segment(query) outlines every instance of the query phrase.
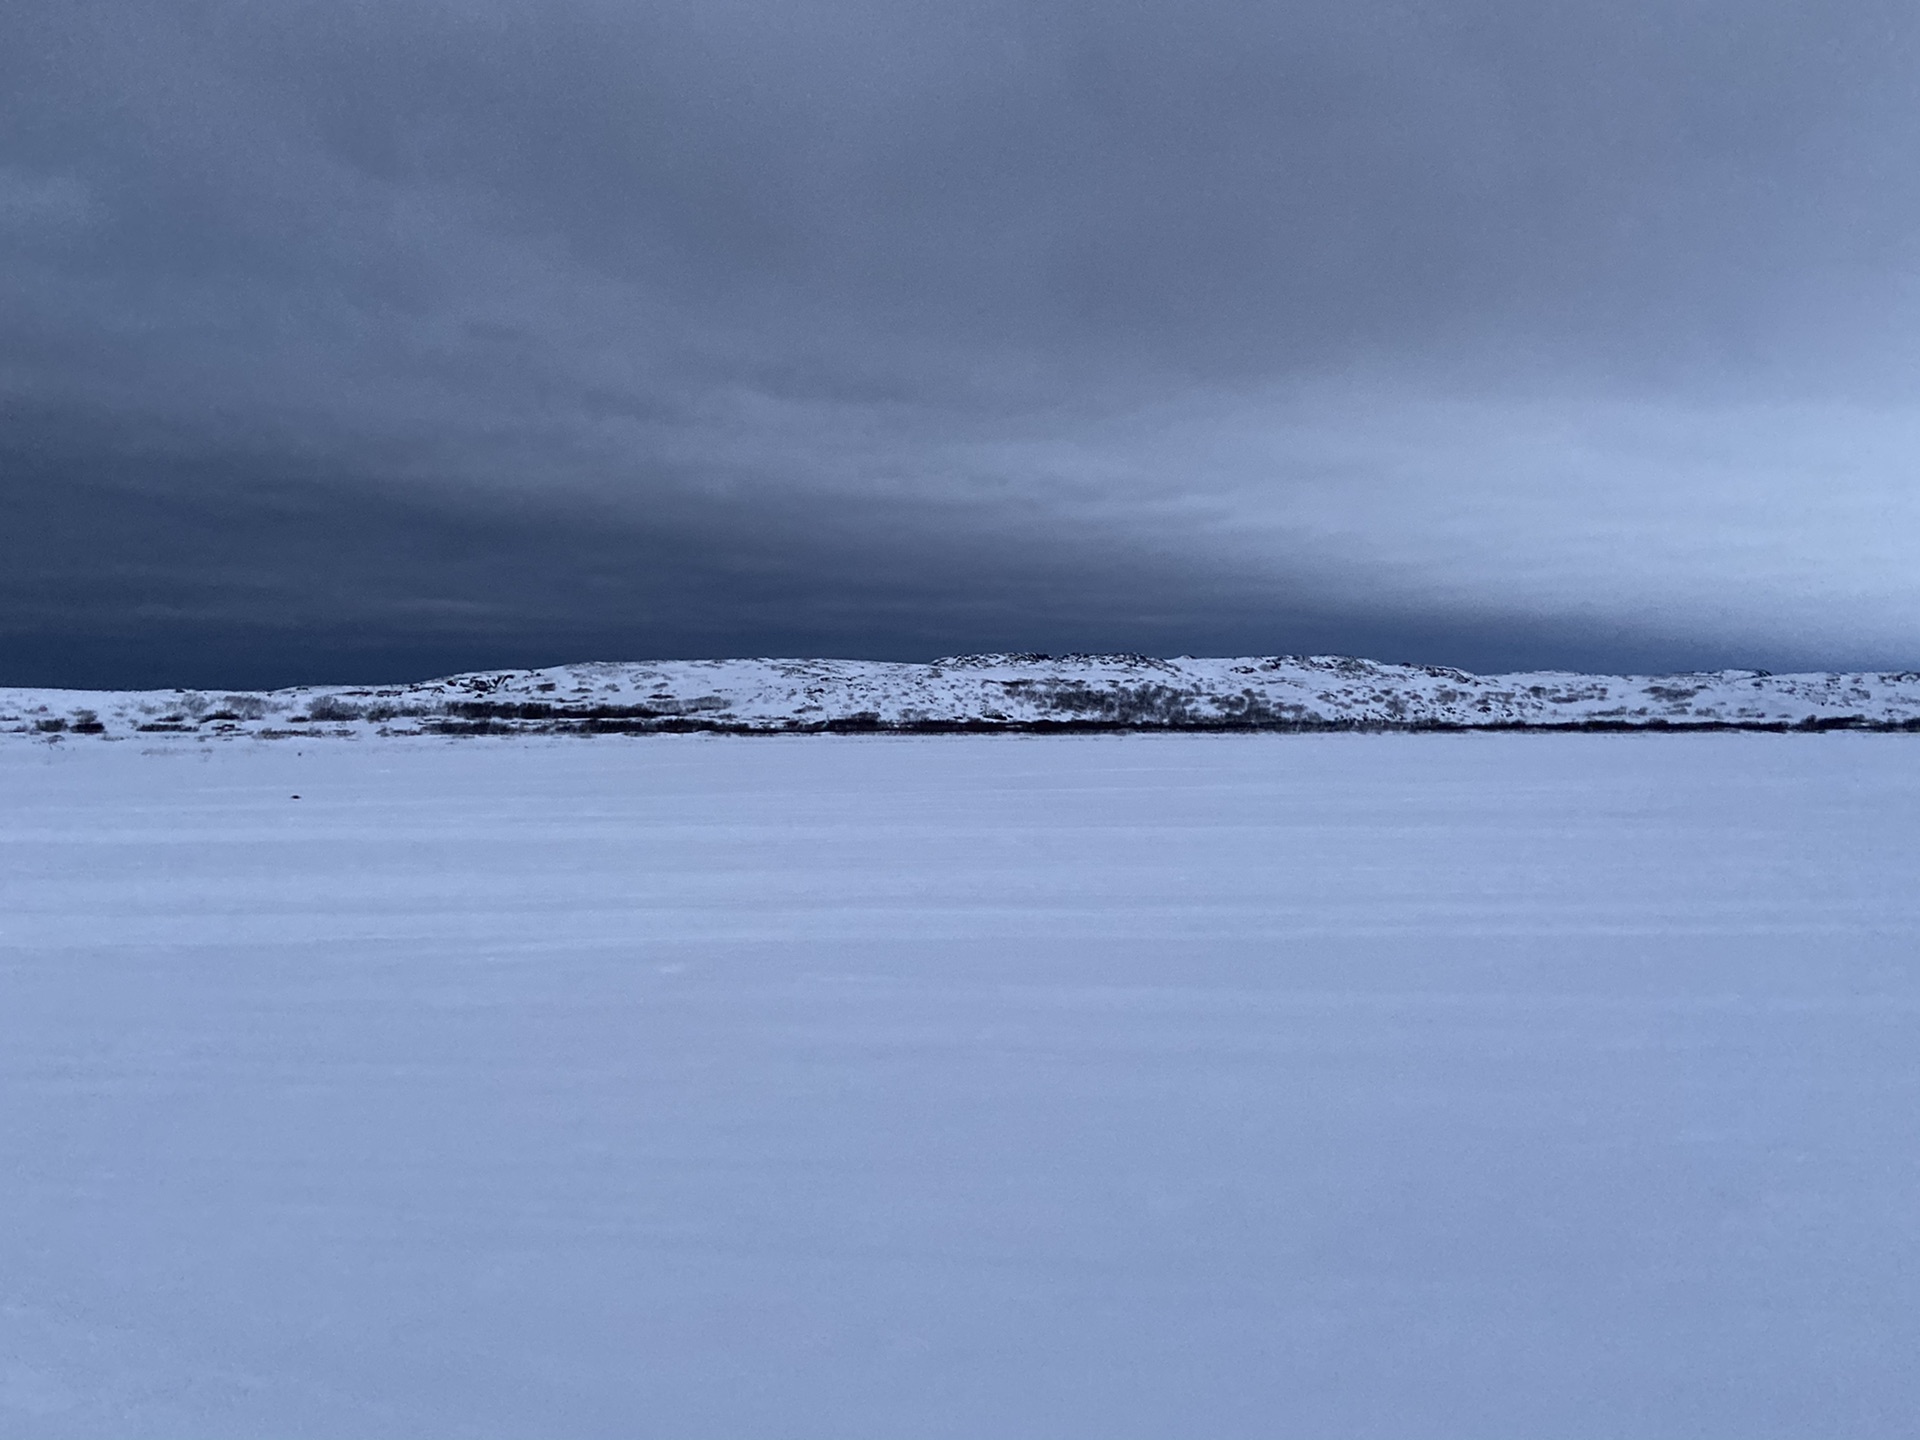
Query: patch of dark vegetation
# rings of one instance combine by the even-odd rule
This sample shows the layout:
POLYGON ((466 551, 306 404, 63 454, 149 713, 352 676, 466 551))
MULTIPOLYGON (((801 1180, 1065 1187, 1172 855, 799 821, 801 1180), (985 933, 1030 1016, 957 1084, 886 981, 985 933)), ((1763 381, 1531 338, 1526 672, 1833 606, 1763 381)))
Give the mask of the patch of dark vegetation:
POLYGON ((1572 722, 1491 721, 1471 723, 1353 719, 1208 717, 1168 724, 1088 717, 1029 720, 964 719, 887 722, 865 713, 823 720, 746 723, 686 716, 560 716, 546 720, 422 718, 421 732, 439 735, 637 735, 660 734, 771 735, 852 735, 1254 733, 1536 733, 1667 734, 1733 732, 1784 734, 1846 730, 1920 734, 1920 721, 1874 722, 1846 716, 1847 723, 1698 720, 1592 720, 1572 722))
MULTIPOLYGON (((1510 719, 1434 720, 1383 703, 1372 717, 1330 719, 1301 704, 1275 704, 1251 689, 1238 695, 1206 694, 1152 684, 1117 688, 1050 679, 1009 679, 1002 688, 1012 698, 1054 713, 1017 720, 991 710, 965 718, 936 718, 913 714, 891 721, 872 709, 845 714, 742 720, 720 711, 718 697, 650 704, 592 704, 499 698, 450 701, 426 707, 315 702, 307 715, 288 717, 288 726, 357 719, 381 722, 403 716, 418 727, 400 732, 452 736, 707 734, 720 735, 852 735, 1210 733, 1691 733, 1695 732, 1816 733, 1834 730, 1920 733, 1920 719, 1876 721, 1859 714, 1813 716, 1798 721, 1625 714, 1571 721, 1510 719)), ((350 729, 321 732, 281 729, 251 731, 262 738, 319 733, 351 734, 350 729)), ((141 728, 149 731, 191 729, 171 715, 141 728)))
POLYGON ((693 713, 727 708, 723 697, 712 696, 681 703, 666 702, 652 705, 558 704, 541 701, 452 701, 441 707, 441 714, 468 721, 513 720, 579 723, 590 722, 664 722, 686 717, 693 713))
POLYGON ((1858 730, 1875 728, 1874 723, 1863 716, 1858 714, 1837 716, 1809 716, 1798 723, 1798 729, 1816 732, 1823 732, 1835 730, 1858 730))
POLYGON ((536 701, 520 702, 454 701, 444 707, 447 713, 471 721, 502 720, 550 720, 556 717, 556 707, 550 703, 536 701))
POLYGON ((1427 728, 1454 730, 1548 733, 1712 733, 1725 732, 1777 734, 1852 731, 1867 733, 1920 733, 1920 719, 1876 721, 1860 715, 1829 717, 1808 717, 1796 722, 1779 721, 1700 719, 1592 720, 1573 722, 1496 722, 1466 726, 1440 725, 1427 728))
POLYGON ((90 709, 78 709, 72 715, 72 731, 82 734, 100 734, 105 732, 106 727, 99 719, 97 713, 90 709))
POLYGON ((992 720, 988 719, 885 721, 870 712, 825 720, 752 723, 672 716, 650 720, 631 718, 565 718, 527 724, 495 719, 476 720, 428 718, 422 721, 422 731, 439 735, 588 735, 711 734, 747 736, 809 735, 1073 734, 1399 731, 1418 727, 1362 721, 1242 722, 1231 720, 1202 720, 1172 725, 1094 719, 992 720))
POLYGON ((35 724, 35 729, 42 733, 55 733, 64 732, 68 727, 68 721, 62 718, 39 719, 35 724))
MULTIPOLYGON (((912 734, 957 734, 1002 733, 1026 734, 1231 733, 1263 732, 1284 733, 1327 732, 1404 728, 1357 721, 1266 721, 1248 722, 1231 719, 1200 719, 1174 724, 1160 724, 1088 718, 1016 721, 949 721, 925 720, 878 727, 885 733, 912 734)), ((840 727, 829 725, 810 729, 836 733, 840 727)))

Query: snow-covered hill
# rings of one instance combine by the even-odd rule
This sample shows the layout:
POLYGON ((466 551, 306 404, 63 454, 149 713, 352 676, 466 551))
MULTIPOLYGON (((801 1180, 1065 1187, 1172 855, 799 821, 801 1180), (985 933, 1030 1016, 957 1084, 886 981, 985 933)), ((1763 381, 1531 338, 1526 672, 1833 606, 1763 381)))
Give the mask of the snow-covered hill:
POLYGON ((774 659, 582 664, 523 671, 484 672, 407 685, 376 687, 301 687, 261 693, 0 689, 0 733, 28 736, 254 736, 390 734, 889 731, 1106 729, 1845 728, 1920 730, 1920 672, 1786 675, 1733 671, 1655 676, 1605 676, 1550 672, 1481 676, 1442 667, 1392 665, 1340 657, 1158 659, 1136 656, 999 655, 953 657, 926 664, 774 659))

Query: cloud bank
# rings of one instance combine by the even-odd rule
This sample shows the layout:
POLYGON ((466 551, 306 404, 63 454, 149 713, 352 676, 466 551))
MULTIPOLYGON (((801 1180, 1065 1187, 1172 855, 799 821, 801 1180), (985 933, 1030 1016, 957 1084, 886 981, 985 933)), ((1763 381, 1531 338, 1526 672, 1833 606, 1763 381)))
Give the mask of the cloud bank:
POLYGON ((16 683, 273 684, 608 656, 787 653, 919 658, 957 650, 1346 651, 1482 667, 1904 666, 1920 651, 1915 334, 1920 21, 1906 5, 1411 3, 675 3, 28 3, 0 16, 0 668, 16 683))

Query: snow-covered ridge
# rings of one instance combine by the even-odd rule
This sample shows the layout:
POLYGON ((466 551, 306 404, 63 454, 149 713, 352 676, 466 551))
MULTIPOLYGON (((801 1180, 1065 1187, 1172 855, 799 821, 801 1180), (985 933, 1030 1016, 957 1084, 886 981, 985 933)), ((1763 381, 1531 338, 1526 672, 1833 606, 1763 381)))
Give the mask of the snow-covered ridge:
POLYGON ((1809 728, 1920 729, 1920 672, 1786 675, 1733 671, 1654 676, 1604 676, 1549 672, 1480 676, 1448 668, 1386 664, 1340 657, 1157 659, 1138 656, 976 655, 921 664, 779 659, 580 664, 525 671, 483 672, 394 687, 302 687, 266 692, 0 690, 0 733, 34 738, 192 736, 280 738, 303 735, 531 733, 778 732, 1107 729, 1809 728))

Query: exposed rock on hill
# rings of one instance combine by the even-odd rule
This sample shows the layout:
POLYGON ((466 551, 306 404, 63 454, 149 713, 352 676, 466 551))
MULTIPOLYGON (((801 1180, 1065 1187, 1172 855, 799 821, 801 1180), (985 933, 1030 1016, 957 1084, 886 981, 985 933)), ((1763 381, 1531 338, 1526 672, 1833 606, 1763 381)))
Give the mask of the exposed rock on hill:
POLYGON ((1480 729, 1920 729, 1920 673, 1777 675, 1743 670, 1659 676, 1604 676, 1548 672, 1482 676, 1440 667, 1393 665, 1341 657, 1197 658, 1020 654, 957 656, 926 664, 774 659, 566 665, 539 670, 477 673, 396 687, 299 687, 263 693, 0 690, 0 733, 39 737, 250 736, 408 734, 721 732, 725 733, 1145 730, 1480 729))

